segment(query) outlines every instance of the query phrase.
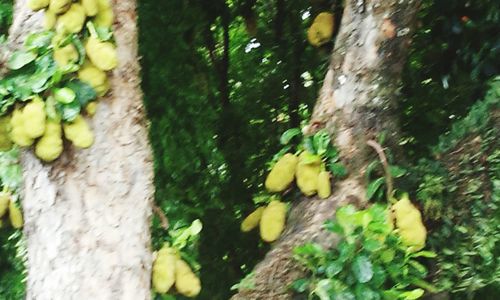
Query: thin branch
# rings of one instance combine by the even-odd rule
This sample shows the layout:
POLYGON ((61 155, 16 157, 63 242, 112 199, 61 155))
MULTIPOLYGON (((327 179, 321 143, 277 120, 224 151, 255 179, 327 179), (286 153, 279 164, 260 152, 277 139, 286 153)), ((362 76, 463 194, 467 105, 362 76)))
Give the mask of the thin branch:
POLYGON ((163 211, 160 207, 155 204, 153 204, 152 207, 154 213, 159 217, 161 225, 161 227, 165 229, 166 230, 168 230, 169 226, 169 222, 168 219, 163 211))
POLYGON ((370 146, 376 151, 383 166, 385 174, 387 191, 386 194, 388 202, 392 202, 391 199, 393 191, 393 181, 392 177, 390 173, 390 170, 387 158, 384 152, 384 150, 380 144, 373 140, 366 141, 368 142, 366 143, 370 146))

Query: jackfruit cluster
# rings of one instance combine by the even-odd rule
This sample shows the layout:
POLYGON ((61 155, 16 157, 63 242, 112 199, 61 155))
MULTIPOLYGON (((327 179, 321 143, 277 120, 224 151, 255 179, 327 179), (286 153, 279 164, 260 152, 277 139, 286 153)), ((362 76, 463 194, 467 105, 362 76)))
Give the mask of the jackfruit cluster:
POLYGON ((425 244, 427 235, 427 231, 423 223, 421 213, 411 202, 407 194, 404 194, 402 198, 393 205, 391 209, 396 226, 396 231, 399 235, 403 243, 410 248, 411 251, 418 251, 425 247, 425 244))
POLYGON ((316 47, 318 47, 330 41, 334 31, 334 14, 327 12, 322 12, 316 16, 312 24, 309 28, 307 33, 307 37, 310 44, 316 47))
POLYGON ((273 200, 265 207, 259 207, 245 218, 241 224, 241 232, 248 232, 260 225, 260 235, 262 239, 267 242, 273 242, 279 238, 285 227, 287 209, 287 205, 285 203, 278 200, 273 200))
POLYGON ((18 229, 22 227, 24 222, 22 213, 16 202, 12 198, 10 194, 5 192, 0 192, 0 220, 9 212, 9 219, 11 224, 14 228, 18 229))
POLYGON ((195 297, 201 292, 201 283, 199 279, 186 262, 182 260, 176 250, 168 245, 164 245, 158 252, 157 256, 153 264, 152 272, 152 284, 155 291, 161 294, 166 294, 174 285, 177 292, 187 297, 195 297))

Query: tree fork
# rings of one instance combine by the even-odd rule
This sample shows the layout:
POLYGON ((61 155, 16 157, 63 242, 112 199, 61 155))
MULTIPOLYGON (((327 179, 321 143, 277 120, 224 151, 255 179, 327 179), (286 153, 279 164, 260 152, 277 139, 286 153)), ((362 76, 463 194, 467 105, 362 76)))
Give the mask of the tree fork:
POLYGON ((304 274, 302 269, 295 262, 292 256, 294 247, 310 241, 317 242, 328 247, 334 246, 336 237, 322 230, 322 225, 327 219, 332 217, 337 207, 347 203, 366 203, 365 192, 364 171, 371 160, 376 158, 376 153, 367 145, 367 141, 375 139, 382 134, 386 136, 384 145, 396 150, 399 136, 399 127, 394 111, 398 99, 401 73, 404 66, 415 24, 416 15, 420 1, 411 0, 395 1, 360 1, 352 0, 346 2, 339 32, 331 58, 330 65, 307 131, 310 135, 320 128, 325 128, 330 134, 349 173, 348 178, 335 183, 333 195, 328 200, 308 199, 299 199, 291 210, 286 229, 281 238, 263 260, 254 270, 254 289, 242 289, 231 299, 292 299, 290 284, 304 274))
MULTIPOLYGON (((154 190, 152 160, 139 77, 140 68, 137 53, 136 0, 111 0, 115 14, 114 31, 120 65, 110 75, 111 93, 100 100, 97 114, 89 122, 95 133, 95 144, 87 150, 80 150, 67 147, 61 158, 51 164, 43 164, 29 151, 23 151, 22 158, 24 177, 24 195, 22 203, 25 220, 24 232, 27 245, 28 272, 27 285, 27 299, 150 299, 150 281, 151 259, 149 221, 154 190)), ((32 13, 26 6, 26 0, 19 0, 15 2, 14 18, 9 37, 9 50, 19 48, 27 35, 40 29, 43 12, 32 13)))

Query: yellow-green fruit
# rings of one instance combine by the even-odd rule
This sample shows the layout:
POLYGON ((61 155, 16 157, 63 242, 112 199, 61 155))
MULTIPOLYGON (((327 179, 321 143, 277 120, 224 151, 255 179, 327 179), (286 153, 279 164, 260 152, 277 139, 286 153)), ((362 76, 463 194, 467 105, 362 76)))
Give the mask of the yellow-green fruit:
POLYGON ((21 210, 13 200, 11 199, 9 203, 9 218, 12 226, 17 229, 21 228, 23 225, 23 218, 21 210))
POLYGON ((93 102, 88 103, 85 108, 86 113, 90 116, 94 116, 97 110, 97 104, 94 100, 93 102))
POLYGON ((57 121, 49 120, 46 125, 46 129, 44 134, 39 140, 36 145, 35 149, 35 153, 38 157, 44 161, 49 162, 53 161, 59 157, 63 151, 63 145, 61 124, 57 121))
POLYGON ((96 15, 98 11, 98 7, 97 2, 96 0, 81 0, 81 3, 84 9, 85 9, 85 13, 86 15, 91 17, 96 15))
POLYGON ((299 155, 299 162, 296 169, 296 179, 297 185, 303 194, 307 196, 312 196, 317 192, 318 184, 318 176, 321 170, 321 159, 317 156, 311 154, 305 151, 299 155))
POLYGON ((44 21, 44 29, 46 30, 50 30, 54 28, 56 24, 57 20, 56 14, 53 12, 49 10, 47 10, 46 12, 45 10, 44 21))
POLYGON ((334 17, 332 13, 322 12, 314 19, 313 23, 308 30, 307 34, 310 44, 316 47, 320 46, 324 44, 330 40, 333 34, 334 28, 334 17))
POLYGON ((396 226, 404 244, 411 247, 412 251, 417 251, 424 248, 427 234, 426 229, 422 221, 421 213, 410 201, 406 193, 399 201, 392 206, 392 210, 396 221, 396 226))
POLYGON ((46 118, 45 105, 44 101, 39 97, 37 97, 25 106, 22 113, 24 121, 24 130, 28 137, 35 139, 43 135, 45 131, 46 118))
POLYGON ((27 147, 33 144, 34 139, 30 138, 25 131, 23 112, 19 109, 15 109, 12 114, 10 122, 11 127, 10 138, 14 143, 21 147, 27 147))
POLYGON ((10 195, 6 193, 2 192, 0 192, 0 218, 2 218, 5 214, 6 213, 9 206, 10 200, 10 195))
POLYGON ((321 171, 318 176, 317 187, 317 192, 319 197, 323 199, 324 199, 328 198, 331 194, 330 172, 325 171, 321 171))
POLYGON ((46 7, 49 5, 49 1, 51 0, 29 0, 27 5, 29 6, 27 7, 34 11, 36 11, 46 7))
POLYGON ((114 69, 118 63, 116 50, 115 46, 109 42, 102 42, 96 38, 90 37, 87 41, 85 47, 88 56, 91 62, 98 68, 104 71, 108 71, 114 69))
POLYGON ((193 272, 190 267, 186 262, 181 259, 177 259, 175 269, 175 286, 178 292, 183 295, 189 297, 196 297, 200 293, 201 289, 201 283, 199 279, 193 272))
POLYGON ((241 224, 241 231, 244 232, 248 232, 252 230, 259 225, 262 214, 265 208, 263 207, 259 207, 245 218, 241 224))
POLYGON ((272 242, 278 239, 284 229, 285 225, 287 208, 286 204, 282 202, 274 200, 270 202, 268 206, 264 210, 260 222, 260 234, 262 239, 267 242, 272 242))
POLYGON ((54 51, 53 55, 54 59, 59 67, 63 68, 69 65, 78 61, 79 55, 79 54, 76 48, 73 44, 69 44, 65 46, 60 48, 55 48, 54 51))
POLYGON ((69 9, 72 2, 72 0, 50 0, 49 6, 49 10, 55 13, 55 14, 59 14, 63 13, 69 9))
POLYGON ((64 123, 63 127, 64 129, 64 133, 65 137, 73 143, 76 147, 83 148, 87 148, 91 146, 94 141, 94 137, 92 132, 89 126, 83 117, 80 114, 73 122, 69 123, 64 123))
POLYGON ((288 153, 281 157, 278 161, 274 166, 271 171, 268 175, 265 182, 266 189, 271 192, 280 192, 286 189, 293 181, 295 176, 295 172, 298 161, 298 157, 293 154, 288 153))
POLYGON ((89 62, 86 62, 80 69, 78 72, 78 78, 82 81, 92 86, 98 95, 99 96, 104 96, 109 89, 109 84, 106 73, 89 62))
POLYGON ((104 27, 108 28, 112 26, 114 17, 113 11, 110 3, 109 0, 96 0, 98 8, 98 11, 96 15, 94 20, 94 24, 98 27, 104 27))
POLYGON ((57 19, 57 27, 58 31, 69 33, 77 33, 81 31, 85 22, 86 17, 84 7, 77 3, 72 4, 68 11, 67 11, 57 19))
POLYGON ((154 290, 162 294, 166 294, 173 285, 175 281, 175 269, 177 257, 175 249, 171 248, 167 246, 163 246, 158 253, 156 260, 153 264, 152 271, 152 283, 154 290))
POLYGON ((9 115, 4 117, 0 117, 0 151, 5 151, 9 150, 12 146, 12 142, 9 137, 10 125, 10 119, 9 115))

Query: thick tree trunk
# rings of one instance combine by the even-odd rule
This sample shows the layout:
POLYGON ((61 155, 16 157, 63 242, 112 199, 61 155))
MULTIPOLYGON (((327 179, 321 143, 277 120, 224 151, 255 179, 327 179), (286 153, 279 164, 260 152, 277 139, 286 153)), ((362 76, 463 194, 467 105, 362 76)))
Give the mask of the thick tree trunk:
MULTIPOLYGON (((90 122, 95 134, 95 143, 89 150, 80 150, 67 146, 62 157, 53 164, 43 164, 29 151, 24 152, 22 158, 25 186, 22 204, 25 218, 24 232, 27 243, 28 271, 27 288, 27 299, 126 299, 137 300, 150 298, 150 277, 151 259, 149 226, 150 206, 153 194, 153 172, 147 128, 139 82, 139 66, 137 54, 136 0, 112 0, 115 16, 114 32, 118 48, 119 66, 111 75, 112 93, 100 101, 97 114, 90 122)), ((10 38, 12 48, 18 47, 27 34, 39 28, 41 12, 34 14, 27 9, 25 0, 18 0, 16 4, 10 38)))
POLYGON ((350 202, 361 203, 365 202, 365 192, 364 171, 368 163, 375 157, 373 152, 365 143, 382 133, 386 134, 385 144, 393 149, 397 144, 399 129, 393 112, 397 101, 401 74, 413 30, 419 2, 414 0, 398 1, 358 1, 352 0, 347 2, 331 61, 318 102, 314 111, 309 131, 313 132, 319 128, 326 128, 331 134, 349 171, 349 176, 345 180, 335 183, 333 195, 327 200, 303 199, 296 203, 290 213, 286 230, 273 249, 255 269, 254 289, 241 290, 232 299, 290 299, 292 295, 288 286, 303 273, 291 257, 293 248, 307 241, 315 241, 330 246, 335 244, 335 237, 322 231, 321 227, 325 220, 331 218, 337 206, 350 202))

